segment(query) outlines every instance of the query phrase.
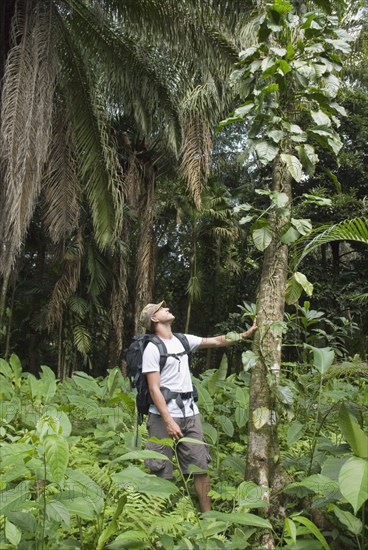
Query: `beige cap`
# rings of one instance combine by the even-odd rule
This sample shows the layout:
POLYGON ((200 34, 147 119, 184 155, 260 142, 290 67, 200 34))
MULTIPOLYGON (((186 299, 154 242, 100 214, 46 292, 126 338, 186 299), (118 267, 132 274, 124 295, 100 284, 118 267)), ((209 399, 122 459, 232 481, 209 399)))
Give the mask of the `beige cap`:
POLYGON ((166 305, 165 301, 161 301, 160 303, 154 304, 151 303, 146 305, 143 309, 140 315, 140 321, 142 325, 147 329, 145 330, 150 330, 151 328, 151 323, 152 323, 151 319, 158 310, 162 307, 166 307, 166 305))

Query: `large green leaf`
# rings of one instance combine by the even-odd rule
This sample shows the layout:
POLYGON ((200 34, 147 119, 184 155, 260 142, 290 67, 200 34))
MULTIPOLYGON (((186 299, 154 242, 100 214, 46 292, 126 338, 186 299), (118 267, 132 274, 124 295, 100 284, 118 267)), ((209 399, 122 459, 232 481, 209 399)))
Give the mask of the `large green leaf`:
POLYGON ((21 540, 22 533, 20 529, 6 518, 5 519, 5 536, 7 540, 11 543, 11 545, 17 548, 21 540))
POLYGON ((235 410, 235 420, 238 427, 241 428, 245 426, 248 419, 248 410, 245 408, 238 405, 235 410))
POLYGON ((368 498, 368 460, 357 457, 352 457, 346 461, 341 468, 339 475, 339 485, 341 493, 352 506, 355 514, 356 514, 363 504, 368 498))
POLYGON ((321 348, 317 348, 312 346, 308 344, 304 344, 304 347, 313 351, 313 363, 322 376, 330 369, 330 368, 334 360, 335 354, 333 350, 329 347, 321 348))
POLYGON ((272 525, 269 521, 265 519, 250 513, 244 512, 232 512, 228 514, 224 512, 214 511, 206 512, 202 514, 203 517, 222 521, 232 524, 236 524, 252 526, 264 528, 272 529, 272 525))
POLYGON ((68 527, 70 527, 70 513, 67 507, 61 501, 57 500, 52 500, 47 502, 46 507, 46 514, 49 520, 55 521, 59 523, 62 522, 68 527))
POLYGON ((124 488, 124 486, 130 486, 136 491, 151 495, 157 496, 162 498, 166 498, 173 494, 177 493, 178 489, 176 485, 170 481, 142 471, 138 468, 132 466, 111 476, 114 482, 120 485, 124 488))
POLYGON ((19 358, 16 354, 12 353, 9 359, 9 363, 12 368, 14 376, 15 379, 19 379, 21 377, 22 371, 22 367, 21 362, 19 358))
POLYGON ((302 167, 301 163, 298 158, 293 155, 284 153, 283 152, 280 156, 281 160, 285 163, 291 176, 296 180, 294 181, 300 182, 301 179, 303 174, 302 167))
POLYGON ((302 286, 298 283, 295 277, 294 273, 288 280, 285 295, 285 300, 288 305, 295 304, 298 302, 303 290, 302 286))
POLYGON ((244 477, 245 471, 246 466, 244 457, 236 456, 227 456, 221 463, 221 468, 229 468, 243 477, 244 477))
POLYGON ((215 427, 210 424, 204 421, 202 427, 206 440, 210 440, 212 444, 216 444, 216 443, 218 439, 218 433, 215 427))
POLYGON ((294 275, 296 282, 300 284, 304 291, 308 296, 312 296, 313 292, 313 285, 309 282, 307 278, 303 273, 299 272, 295 272, 294 275))
POLYGON ((154 459, 165 460, 169 460, 168 457, 156 451, 150 450, 142 450, 138 450, 129 452, 122 455, 113 460, 113 464, 114 463, 122 461, 141 460, 154 459))
POLYGON ((206 412, 210 414, 213 412, 214 407, 214 403, 212 397, 204 386, 202 382, 194 380, 194 384, 197 390, 198 394, 198 402, 200 407, 203 407, 206 412))
POLYGON ((67 441, 62 436, 56 435, 48 435, 44 437, 43 442, 45 453, 46 462, 49 468, 54 482, 59 483, 63 480, 66 469, 68 465, 69 457, 69 447, 67 441))
POLYGON ((70 498, 70 495, 73 495, 73 489, 71 488, 66 495, 61 495, 60 501, 65 507, 71 515, 75 515, 83 519, 88 521, 92 521, 96 519, 98 512, 93 504, 93 500, 89 497, 78 496, 74 498, 70 498))
POLYGON ((272 142, 263 141, 256 144, 255 147, 259 161, 265 165, 274 160, 278 154, 279 148, 272 142))
POLYGON ((266 224, 259 225, 253 230, 252 235, 253 240, 254 244, 258 250, 263 251, 269 246, 272 240, 272 231, 269 225, 265 223, 266 224))
MULTIPOLYGON (((67 479, 64 490, 72 494, 75 498, 79 497, 86 498, 92 502, 95 513, 100 513, 103 508, 105 495, 103 489, 90 477, 81 470, 68 468, 66 471, 67 479)), ((69 511, 70 507, 68 507, 69 511)))
POLYGON ((41 367, 42 373, 40 377, 43 382, 43 402, 48 403, 54 396, 56 392, 57 388, 55 374, 48 366, 42 365, 41 367))
POLYGON ((321 544, 324 549, 325 550, 330 550, 330 548, 324 536, 319 529, 312 521, 307 518, 303 516, 298 516, 294 515, 296 516, 292 516, 293 521, 297 523, 299 523, 303 525, 307 528, 309 532, 313 534, 321 544))
POLYGON ((220 381, 224 381, 226 379, 228 368, 228 360, 226 354, 223 354, 219 368, 216 370, 208 381, 208 391, 210 395, 214 395, 218 386, 218 382, 220 381))
POLYGON ((256 364, 258 360, 258 355, 251 351, 252 350, 248 350, 242 353, 242 363, 244 371, 246 372, 256 364))
POLYGON ((288 446, 291 446, 303 436, 305 431, 305 426, 298 421, 294 421, 289 427, 287 433, 287 442, 288 446))
POLYGON ((269 424, 270 422, 271 417, 271 413, 269 409, 265 407, 259 407, 253 411, 252 417, 254 426, 258 430, 262 428, 265 424, 269 424))
POLYGON ((79 388, 89 394, 95 395, 101 397, 103 393, 103 388, 100 387, 94 378, 81 371, 76 371, 73 375, 72 379, 79 388))
POLYGON ((337 517, 341 523, 347 527, 354 535, 359 535, 362 531, 363 525, 361 520, 353 515, 348 511, 343 510, 339 508, 335 505, 332 505, 332 509, 337 517))
POLYGON ((0 515, 6 515, 10 512, 21 509, 25 507, 25 502, 30 499, 31 494, 28 481, 23 481, 13 488, 6 491, 0 491, 0 515))
POLYGON ((222 428, 225 434, 229 436, 229 437, 233 437, 234 433, 234 427, 232 421, 227 417, 223 415, 219 415, 221 416, 218 416, 218 421, 222 428))
POLYGON ((368 458, 368 437, 360 427, 357 420, 349 411, 343 402, 340 408, 339 415, 339 425, 345 439, 350 445, 355 455, 361 458, 368 458))

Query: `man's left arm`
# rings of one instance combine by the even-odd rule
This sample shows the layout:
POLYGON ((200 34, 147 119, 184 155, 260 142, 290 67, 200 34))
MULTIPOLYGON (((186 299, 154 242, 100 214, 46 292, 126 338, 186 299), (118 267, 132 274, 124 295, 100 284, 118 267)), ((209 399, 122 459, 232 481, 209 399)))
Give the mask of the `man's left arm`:
POLYGON ((207 338, 203 338, 201 343, 197 349, 202 349, 222 347, 228 347, 240 342, 245 339, 252 336, 257 329, 256 321, 255 319, 252 327, 246 331, 238 334, 239 339, 226 339, 226 335, 221 335, 207 338))

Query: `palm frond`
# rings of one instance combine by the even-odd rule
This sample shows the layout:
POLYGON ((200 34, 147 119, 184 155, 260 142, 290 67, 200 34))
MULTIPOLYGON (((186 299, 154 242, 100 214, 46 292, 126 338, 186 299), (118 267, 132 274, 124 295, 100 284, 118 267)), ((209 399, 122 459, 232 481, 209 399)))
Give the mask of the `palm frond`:
POLYGON ((209 157, 212 144, 209 123, 198 115, 194 114, 184 122, 184 141, 182 150, 181 171, 186 181, 189 192, 196 207, 201 209, 201 193, 203 185, 206 183, 209 171, 209 157))
POLYGON ((120 188, 121 182, 119 176, 119 164, 108 135, 105 115, 102 108, 102 99, 95 93, 86 67, 85 60, 77 46, 73 37, 59 15, 59 27, 62 40, 60 48, 63 52, 63 78, 60 82, 70 110, 70 119, 73 129, 79 163, 79 169, 91 211, 96 241, 102 249, 113 245, 113 238, 115 234, 117 221, 114 214, 121 215, 123 208, 115 208, 114 199, 118 195, 113 191, 120 188))
POLYGON ((69 310, 74 314, 80 319, 83 319, 88 311, 89 307, 89 306, 88 302, 84 299, 78 296, 73 295, 67 300, 69 310))
POLYGON ((48 305, 47 314, 47 323, 49 328, 53 327, 61 321, 63 309, 67 301, 73 294, 76 290, 80 279, 81 266, 84 248, 83 241, 82 228, 80 228, 74 239, 70 243, 68 248, 65 252, 61 275, 54 288, 48 305))
POLYGON ((296 248, 293 257, 292 262, 295 267, 311 252, 321 245, 334 241, 339 241, 344 240, 349 241, 360 242, 368 244, 368 218, 363 217, 350 220, 345 220, 337 224, 330 226, 318 228, 304 238, 298 240, 296 248))
POLYGON ((235 20, 233 14, 239 13, 239 2, 232 1, 232 6, 222 6, 217 2, 217 10, 212 3, 195 0, 184 0, 180 2, 176 0, 161 0, 157 2, 153 0, 137 0, 133 2, 128 2, 124 0, 107 0, 105 4, 111 16, 116 18, 136 31, 141 32, 143 27, 149 43, 169 43, 174 47, 180 45, 177 49, 177 55, 182 56, 186 49, 190 51, 192 61, 195 65, 203 67, 204 60, 215 72, 231 65, 237 59, 237 50, 231 37, 231 28, 235 20), (238 8, 230 14, 237 3, 238 8))
POLYGON ((84 356, 86 356, 90 350, 92 338, 86 327, 83 325, 74 325, 73 330, 74 344, 77 350, 84 356))
POLYGON ((95 248, 91 242, 87 248, 87 265, 90 278, 89 286, 88 287, 88 291, 91 295, 96 297, 100 295, 102 291, 106 288, 107 282, 107 266, 106 266, 102 256, 95 248))
POLYGON ((360 294, 356 294, 350 297, 352 301, 354 301, 362 305, 368 304, 368 293, 358 293, 360 294))
POLYGON ((48 162, 48 166, 44 176, 42 185, 43 199, 43 218, 45 226, 53 242, 57 244, 65 241, 78 226, 80 207, 81 192, 75 156, 75 147, 73 143, 73 134, 65 111, 60 100, 53 126, 53 137, 48 162))
POLYGON ((2 234, 4 240, 7 244, 5 257, 1 258, 0 265, 3 272, 9 272, 21 246, 30 222, 41 186, 41 180, 48 153, 50 138, 53 102, 56 74, 56 60, 54 46, 53 6, 51 2, 42 3, 31 0, 18 0, 12 24, 12 47, 8 56, 5 69, 2 94, 1 133, 1 160, 5 174, 4 181, 4 200, 1 206, 2 234))
POLYGON ((96 19, 96 11, 76 0, 68 0, 69 5, 73 8, 72 16, 69 22, 71 29, 78 32, 81 37, 81 44, 84 49, 95 57, 98 51, 97 62, 101 63, 109 76, 106 86, 106 91, 110 96, 116 109, 131 113, 143 132, 147 133, 152 130, 152 125, 156 123, 160 125, 173 148, 177 148, 181 136, 179 120, 173 92, 177 86, 177 75, 167 70, 167 63, 163 65, 163 54, 145 40, 142 45, 140 38, 129 33, 131 26, 123 23, 118 26, 115 18, 115 24, 105 18, 96 19), (151 114, 158 110, 160 116, 157 120, 151 114))

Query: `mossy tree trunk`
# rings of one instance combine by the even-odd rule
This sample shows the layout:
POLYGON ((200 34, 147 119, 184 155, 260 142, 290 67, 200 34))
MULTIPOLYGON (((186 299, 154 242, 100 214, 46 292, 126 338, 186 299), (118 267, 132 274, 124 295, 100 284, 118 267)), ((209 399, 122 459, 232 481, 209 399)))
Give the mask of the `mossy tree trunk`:
MULTIPOLYGON (((272 488, 278 465, 279 454, 277 432, 277 418, 275 396, 272 386, 276 384, 279 377, 281 361, 282 330, 279 323, 283 321, 285 297, 288 267, 288 246, 280 242, 280 232, 290 218, 290 210, 285 208, 280 216, 275 207, 269 218, 269 224, 272 234, 272 240, 270 244, 265 250, 259 291, 257 321, 258 327, 253 344, 253 351, 258 356, 258 360, 251 372, 247 467, 246 465, 246 478, 267 488, 272 488)), ((285 165, 278 159, 275 163, 273 174, 273 192, 282 192, 288 196, 290 207, 292 178, 285 165)))

